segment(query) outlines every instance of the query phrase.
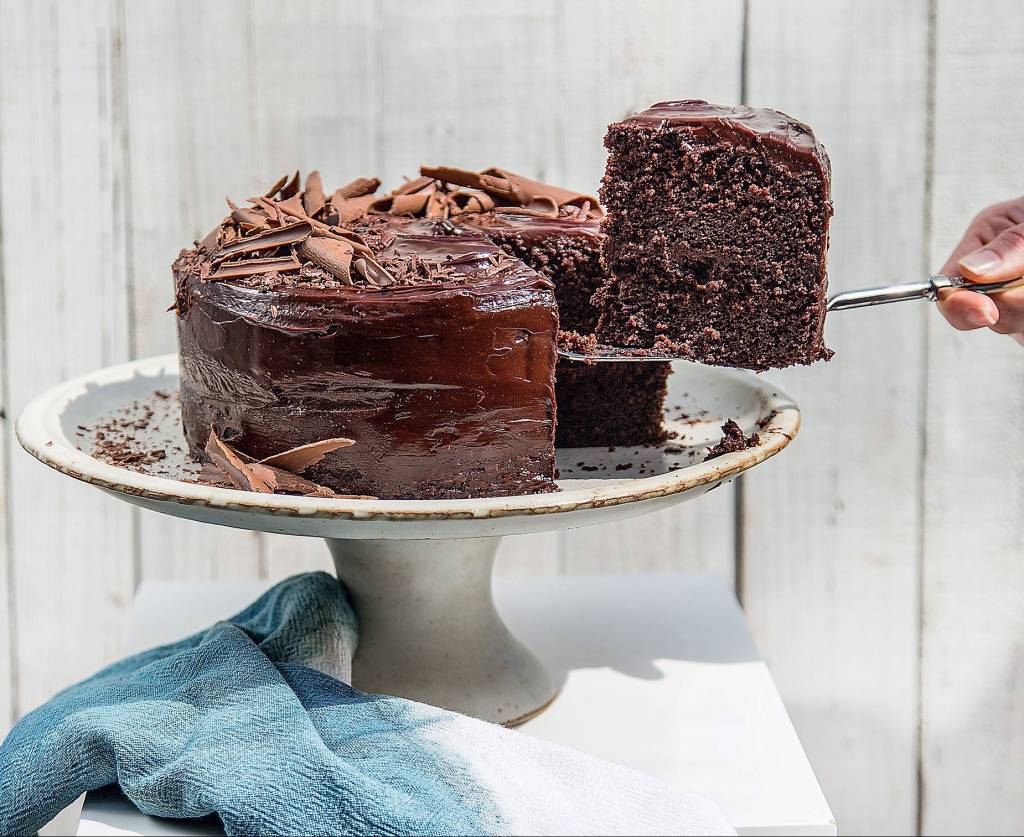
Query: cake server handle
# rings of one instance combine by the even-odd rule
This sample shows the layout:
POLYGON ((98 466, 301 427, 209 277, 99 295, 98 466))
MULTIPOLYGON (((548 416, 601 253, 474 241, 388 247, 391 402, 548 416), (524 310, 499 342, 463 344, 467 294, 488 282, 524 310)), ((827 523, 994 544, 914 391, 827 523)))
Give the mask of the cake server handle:
POLYGON ((831 311, 872 306, 914 299, 938 300, 941 291, 948 289, 963 289, 988 295, 996 294, 1019 287, 1024 286, 1024 277, 990 283, 975 283, 958 276, 933 275, 922 281, 882 287, 854 290, 837 293, 830 297, 827 304, 827 310, 831 311))

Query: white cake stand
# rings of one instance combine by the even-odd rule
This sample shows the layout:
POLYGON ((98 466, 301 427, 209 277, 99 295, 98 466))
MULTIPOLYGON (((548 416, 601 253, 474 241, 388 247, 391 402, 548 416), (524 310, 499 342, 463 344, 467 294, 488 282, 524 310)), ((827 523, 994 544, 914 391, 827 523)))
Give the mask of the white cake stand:
POLYGON ((788 396, 750 374, 677 362, 675 388, 686 392, 666 405, 666 423, 680 436, 667 448, 573 449, 559 450, 560 491, 552 494, 441 501, 334 500, 261 494, 206 486, 188 481, 198 470, 186 457, 176 397, 178 382, 176 355, 167 355, 107 368, 57 386, 34 400, 19 416, 15 431, 25 449, 49 466, 146 509, 217 525, 327 539, 339 577, 350 593, 360 621, 360 644, 354 661, 353 684, 364 691, 403 696, 504 724, 519 724, 542 710, 555 696, 558 688, 534 655, 510 634, 495 609, 491 593, 492 568, 500 537, 610 522, 665 508, 695 498, 782 450, 799 430, 799 410, 788 396), (112 417, 135 416, 152 409, 147 428, 137 431, 140 443, 167 450, 167 457, 147 473, 111 465, 91 455, 95 435, 89 429, 112 417), (735 418, 744 430, 761 434, 759 446, 702 462, 707 446, 718 441, 724 418, 735 418))

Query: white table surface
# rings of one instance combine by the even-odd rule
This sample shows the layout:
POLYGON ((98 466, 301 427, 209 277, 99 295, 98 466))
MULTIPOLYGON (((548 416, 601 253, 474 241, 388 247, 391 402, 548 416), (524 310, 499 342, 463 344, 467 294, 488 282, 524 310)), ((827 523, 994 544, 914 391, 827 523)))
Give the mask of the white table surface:
MULTIPOLYGON (((636 769, 715 799, 741 835, 836 835, 834 819, 768 671, 747 630, 745 619, 730 590, 717 578, 687 575, 619 575, 615 576, 501 578, 495 582, 495 598, 510 628, 542 659, 563 686, 551 708, 519 730, 636 769)), ((156 582, 142 585, 134 602, 129 652, 176 639, 240 610, 266 589, 264 584, 156 582)), ((215 824, 155 820, 140 814, 120 796, 88 794, 77 834, 219 834, 215 824)))

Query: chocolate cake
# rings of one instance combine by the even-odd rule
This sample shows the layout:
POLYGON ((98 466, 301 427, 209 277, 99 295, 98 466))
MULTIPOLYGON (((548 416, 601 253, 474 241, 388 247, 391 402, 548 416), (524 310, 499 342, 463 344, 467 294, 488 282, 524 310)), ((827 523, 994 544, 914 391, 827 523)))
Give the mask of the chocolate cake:
POLYGON ((424 235, 386 218, 365 218, 378 182, 361 178, 327 196, 315 172, 300 192, 298 174, 241 207, 230 204, 230 214, 195 248, 182 252, 174 266, 184 429, 192 455, 219 468, 239 488, 274 490, 277 483, 303 493, 303 485, 251 464, 271 465, 279 471, 300 471, 305 482, 339 492, 389 498, 452 498, 554 491, 554 373, 558 313, 551 282, 480 235, 424 235), (318 457, 277 457, 313 445, 318 457))
POLYGON ((601 310, 596 339, 611 346, 657 348, 708 364, 736 366, 759 370, 830 358, 823 340, 827 282, 825 262, 831 206, 829 160, 809 128, 779 111, 741 107, 722 107, 695 100, 664 102, 609 127, 604 143, 610 154, 600 195, 609 211, 604 223, 604 258, 612 276, 595 299, 601 310))
MULTIPOLYGON (((448 232, 458 229, 479 233, 554 282, 562 332, 591 336, 597 326, 598 312, 590 300, 608 278, 600 258, 603 238, 599 225, 604 212, 596 198, 536 181, 497 167, 478 172, 444 166, 424 167, 420 178, 403 186, 400 192, 371 205, 373 210, 424 219, 414 227, 425 233, 444 230, 436 224, 445 220, 448 232)), ((665 438, 661 414, 671 367, 668 363, 590 364, 560 359, 555 373, 558 414, 556 441, 559 447, 660 444, 665 438)))

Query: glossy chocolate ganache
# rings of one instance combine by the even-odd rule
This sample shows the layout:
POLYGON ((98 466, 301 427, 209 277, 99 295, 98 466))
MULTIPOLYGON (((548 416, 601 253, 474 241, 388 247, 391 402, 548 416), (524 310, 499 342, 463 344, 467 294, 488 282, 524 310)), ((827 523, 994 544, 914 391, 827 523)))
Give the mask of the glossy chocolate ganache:
MULTIPOLYGON (((594 294, 610 279, 600 254, 604 238, 600 226, 605 212, 595 197, 533 180, 497 167, 478 172, 447 166, 423 166, 420 177, 399 200, 378 202, 378 211, 418 218, 409 228, 429 232, 440 219, 484 237, 551 280, 558 304, 561 330, 560 344, 567 348, 581 344, 595 331, 600 311, 593 301, 594 294)), ((671 366, 667 363, 589 364, 560 359, 556 369, 556 397, 558 406, 556 444, 560 447, 584 447, 618 445, 658 445, 664 441, 663 408, 671 366)))
POLYGON ((409 229, 408 218, 389 214, 420 188, 415 180, 382 198, 373 197, 378 181, 362 178, 327 195, 315 171, 301 189, 298 176, 278 182, 265 194, 236 207, 194 249, 183 251, 174 265, 184 428, 192 454, 218 468, 233 486, 254 490, 422 499, 524 494, 554 490, 555 370, 558 315, 551 282, 486 239, 443 221, 430 230, 409 229), (301 482, 251 480, 269 462, 281 471, 301 472, 301 482), (279 456, 297 449, 317 455, 279 456))

